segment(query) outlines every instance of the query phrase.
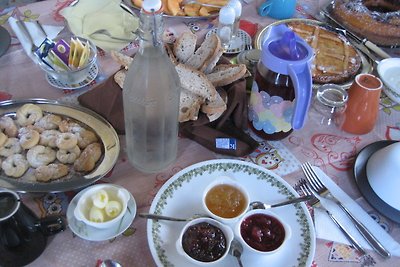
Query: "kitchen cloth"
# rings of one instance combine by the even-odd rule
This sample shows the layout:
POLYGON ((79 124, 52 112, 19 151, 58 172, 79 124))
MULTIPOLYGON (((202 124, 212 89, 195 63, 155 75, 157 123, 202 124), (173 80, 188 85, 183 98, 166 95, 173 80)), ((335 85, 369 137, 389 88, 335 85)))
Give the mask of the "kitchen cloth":
MULTIPOLYGON (((313 168, 319 178, 329 190, 338 200, 342 202, 344 206, 348 208, 358 220, 362 222, 381 243, 385 248, 389 250, 392 256, 400 256, 400 244, 393 239, 370 215, 351 198, 329 177, 318 167, 313 166, 313 168)), ((350 244, 334 223, 324 211, 320 209, 314 209, 314 218, 317 238, 333 241, 346 244, 350 244)), ((323 201, 324 207, 329 210, 360 244, 363 248, 373 250, 367 242, 354 226, 350 219, 338 205, 331 201, 323 201)))
MULTIPOLYGON (((244 156, 252 152, 258 147, 258 143, 244 131, 247 125, 247 107, 246 84, 245 79, 242 79, 222 88, 227 92, 228 97, 227 110, 222 114, 220 118, 210 123, 206 115, 200 112, 198 120, 185 122, 180 124, 180 134, 195 141, 213 151, 220 154, 235 156, 244 156), (217 148, 216 143, 216 138, 228 140, 234 142, 235 149, 229 149, 217 148)), ((90 109, 98 113, 109 121, 119 134, 124 134, 124 121, 122 91, 115 81, 112 75, 109 79, 91 90, 79 96, 78 100, 81 105, 90 109)))
MULTIPOLYGON (((19 24, 17 24, 17 19, 11 16, 8 20, 10 26, 16 35, 22 46, 24 50, 27 54, 35 63, 39 63, 39 57, 35 56, 31 49, 32 44, 29 38, 25 32, 19 24)), ((24 22, 36 46, 38 46, 46 39, 46 35, 44 35, 37 24, 34 22, 24 22)), ((61 32, 64 27, 47 25, 42 25, 49 39, 53 39, 61 32)))
POLYGON ((128 45, 132 41, 134 41, 136 37, 135 33, 139 25, 139 20, 137 16, 129 13, 120 7, 120 0, 79 0, 78 4, 64 8, 60 13, 67 21, 71 32, 77 36, 85 38, 90 40, 105 51, 120 50, 128 45), (104 34, 92 34, 99 30, 107 30, 112 37, 126 39, 126 41, 114 39, 104 34))

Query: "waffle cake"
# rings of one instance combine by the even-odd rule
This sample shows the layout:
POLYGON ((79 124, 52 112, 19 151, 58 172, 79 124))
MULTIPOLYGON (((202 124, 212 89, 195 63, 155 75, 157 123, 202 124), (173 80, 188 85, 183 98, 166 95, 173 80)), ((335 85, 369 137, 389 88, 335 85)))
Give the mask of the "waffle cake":
POLYGON ((347 81, 356 74, 357 74, 361 66, 361 58, 355 49, 344 36, 329 30, 321 26, 303 22, 290 22, 286 24, 289 27, 309 44, 313 48, 315 55, 312 67, 313 82, 322 84, 327 83, 342 83, 347 81))

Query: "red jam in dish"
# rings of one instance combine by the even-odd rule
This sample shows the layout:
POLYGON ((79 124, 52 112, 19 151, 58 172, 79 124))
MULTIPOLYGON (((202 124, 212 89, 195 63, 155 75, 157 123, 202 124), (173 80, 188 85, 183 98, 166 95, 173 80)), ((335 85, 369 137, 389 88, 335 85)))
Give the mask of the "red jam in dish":
POLYGON ((241 235, 246 243, 253 248, 258 251, 267 252, 272 251, 280 247, 284 240, 285 236, 285 231, 283 225, 275 218, 271 216, 264 214, 253 214, 242 221, 240 231, 241 235))
POLYGON ((220 217, 225 218, 233 218, 241 214, 245 209, 247 204, 245 196, 239 189, 233 186, 226 184, 222 184, 214 187, 208 192, 205 198, 205 202, 208 209, 214 214, 220 217))
POLYGON ((191 226, 187 228, 183 235, 182 240, 182 245, 185 252, 191 257, 196 260, 203 262, 210 262, 215 261, 222 257, 225 252, 227 248, 227 244, 225 236, 221 229, 211 224, 206 222, 202 222, 191 226))

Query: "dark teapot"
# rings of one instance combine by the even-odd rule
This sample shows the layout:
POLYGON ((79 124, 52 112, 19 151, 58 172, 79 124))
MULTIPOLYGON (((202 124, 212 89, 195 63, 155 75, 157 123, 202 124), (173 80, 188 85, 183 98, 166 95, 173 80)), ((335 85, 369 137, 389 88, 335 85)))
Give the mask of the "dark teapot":
POLYGON ((26 205, 22 203, 20 197, 16 192, 6 189, 0 188, 0 266, 4 267, 11 266, 23 266, 35 260, 45 249, 47 241, 47 236, 55 234, 66 229, 66 225, 65 220, 60 216, 52 216, 39 219, 26 205))

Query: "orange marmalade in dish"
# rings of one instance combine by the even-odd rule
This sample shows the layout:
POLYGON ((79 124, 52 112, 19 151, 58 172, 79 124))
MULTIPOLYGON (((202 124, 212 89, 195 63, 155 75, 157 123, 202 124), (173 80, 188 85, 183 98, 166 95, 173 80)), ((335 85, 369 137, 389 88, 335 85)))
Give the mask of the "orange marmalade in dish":
POLYGON ((207 193, 205 198, 205 202, 208 209, 214 214, 220 217, 225 218, 232 218, 236 217, 242 213, 246 208, 247 203, 245 195, 241 190, 231 185, 225 184, 220 184, 210 189, 207 193))

